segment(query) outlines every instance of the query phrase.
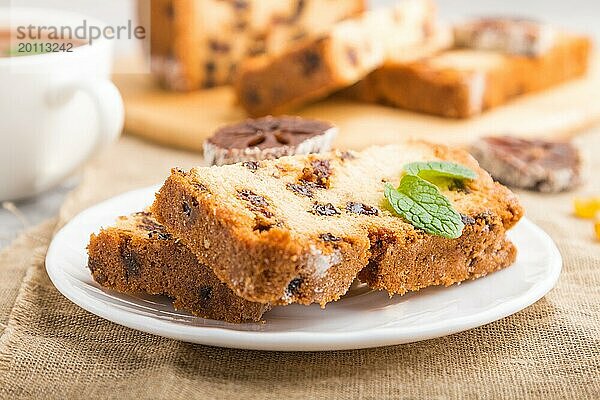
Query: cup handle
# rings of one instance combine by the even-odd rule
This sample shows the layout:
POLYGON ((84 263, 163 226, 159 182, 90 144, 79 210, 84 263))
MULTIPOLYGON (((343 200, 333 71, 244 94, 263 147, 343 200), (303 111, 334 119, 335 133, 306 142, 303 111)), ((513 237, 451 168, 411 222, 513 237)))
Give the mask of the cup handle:
POLYGON ((94 80, 92 81, 77 81, 51 89, 47 94, 46 100, 49 107, 62 107, 72 100, 76 93, 81 92, 90 97, 94 104, 98 114, 98 118, 99 126, 93 143, 89 150, 76 156, 59 176, 50 177, 49 185, 54 185, 72 173, 93 155, 111 143, 121 134, 124 124, 124 105, 123 100, 116 86, 110 80, 94 80))

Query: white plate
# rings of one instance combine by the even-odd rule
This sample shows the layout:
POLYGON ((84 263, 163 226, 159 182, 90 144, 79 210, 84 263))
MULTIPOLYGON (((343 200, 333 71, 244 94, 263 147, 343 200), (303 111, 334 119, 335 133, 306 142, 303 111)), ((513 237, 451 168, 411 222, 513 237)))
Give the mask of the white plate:
POLYGON ((356 290, 348 296, 322 310, 316 305, 310 307, 295 305, 275 309, 265 315, 266 323, 254 323, 238 325, 198 318, 174 310, 166 298, 149 296, 141 298, 118 294, 102 288, 94 282, 87 268, 86 247, 90 234, 113 223, 116 217, 144 209, 153 200, 157 186, 127 193, 90 208, 77 216, 56 235, 50 246, 46 260, 47 271, 54 284, 67 298, 90 312, 119 324, 150 333, 184 341, 217 346, 248 349, 291 351, 318 351, 365 348, 413 342, 442 336, 477 327, 510 315, 532 304, 543 296, 555 285, 560 273, 562 263, 560 253, 548 235, 530 221, 523 219, 509 234, 519 250, 517 261, 513 266, 481 279, 446 288, 431 288, 415 293, 390 299, 386 293, 356 290))

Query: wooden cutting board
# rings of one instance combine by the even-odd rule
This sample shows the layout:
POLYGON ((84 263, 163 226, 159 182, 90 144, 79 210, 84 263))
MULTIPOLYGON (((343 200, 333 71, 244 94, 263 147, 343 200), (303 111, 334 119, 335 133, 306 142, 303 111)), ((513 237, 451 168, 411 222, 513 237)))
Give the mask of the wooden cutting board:
MULTIPOLYGON (((595 57, 590 73, 585 78, 567 83, 542 93, 524 96, 506 105, 487 112, 480 116, 466 120, 452 120, 334 97, 322 101, 297 111, 298 115, 331 121, 340 127, 340 135, 337 140, 336 147, 359 149, 375 144, 386 144, 405 138, 420 138, 449 144, 464 145, 478 137, 491 134, 508 134, 528 137, 565 138, 600 120, 600 57, 595 57)), ((115 77, 115 81, 123 95, 126 108, 126 132, 166 145, 197 151, 202 149, 203 141, 219 126, 245 119, 244 111, 237 105, 231 88, 225 87, 191 93, 172 93, 164 91, 154 85, 151 76, 130 74, 115 77)))

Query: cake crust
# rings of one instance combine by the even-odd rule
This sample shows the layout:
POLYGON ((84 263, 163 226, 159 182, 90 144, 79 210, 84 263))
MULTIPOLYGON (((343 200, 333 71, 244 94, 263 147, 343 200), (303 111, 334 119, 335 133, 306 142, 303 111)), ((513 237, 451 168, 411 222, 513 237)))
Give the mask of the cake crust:
POLYGON ((514 250, 506 240, 505 233, 521 218, 523 211, 516 198, 509 190, 493 181, 465 151, 419 142, 372 148, 361 153, 335 152, 324 155, 296 156, 261 162, 259 168, 251 170, 241 165, 194 169, 188 173, 175 169, 158 193, 152 209, 155 216, 173 234, 178 237, 238 295, 248 300, 273 304, 314 303, 324 304, 338 299, 344 294, 360 271, 367 267, 360 277, 375 288, 400 293, 435 284, 449 284, 476 277, 510 265, 514 260, 514 250), (398 183, 404 163, 424 160, 443 160, 461 163, 477 172, 478 179, 465 184, 464 188, 448 190, 445 194, 464 218, 466 227, 461 237, 454 240, 431 236, 415 228, 393 213, 383 196, 384 182, 398 183), (419 282, 419 272, 428 267, 435 276, 419 282), (416 279, 405 281, 403 275, 412 275, 416 279), (420 260, 431 260, 425 266, 421 265, 420 260))
POLYGON ((516 260, 516 248, 505 236, 505 229, 500 219, 490 213, 484 213, 463 217, 466 226, 460 239, 453 241, 434 236, 418 237, 405 237, 388 230, 375 231, 371 236, 371 258, 368 265, 358 274, 359 279, 373 289, 384 290, 391 295, 417 291, 432 286, 449 286, 462 281, 476 279, 511 265, 516 260), (420 241, 418 246, 409 245, 414 241, 420 241), (402 253, 397 252, 398 247, 403 249, 402 253))

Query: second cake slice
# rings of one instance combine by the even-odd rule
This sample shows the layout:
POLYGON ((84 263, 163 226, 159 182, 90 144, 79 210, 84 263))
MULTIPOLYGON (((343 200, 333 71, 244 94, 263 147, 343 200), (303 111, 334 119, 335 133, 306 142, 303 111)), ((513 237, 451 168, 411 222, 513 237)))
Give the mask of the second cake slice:
POLYGON ((113 226, 103 229, 97 234, 92 235, 88 247, 89 257, 88 266, 95 281, 102 286, 123 293, 135 295, 141 293, 153 295, 164 295, 173 299, 174 308, 187 311, 200 317, 236 323, 261 320, 263 314, 270 309, 270 305, 250 302, 237 296, 217 278, 211 269, 198 261, 194 254, 175 238, 147 212, 139 212, 131 215, 120 217, 113 226))

